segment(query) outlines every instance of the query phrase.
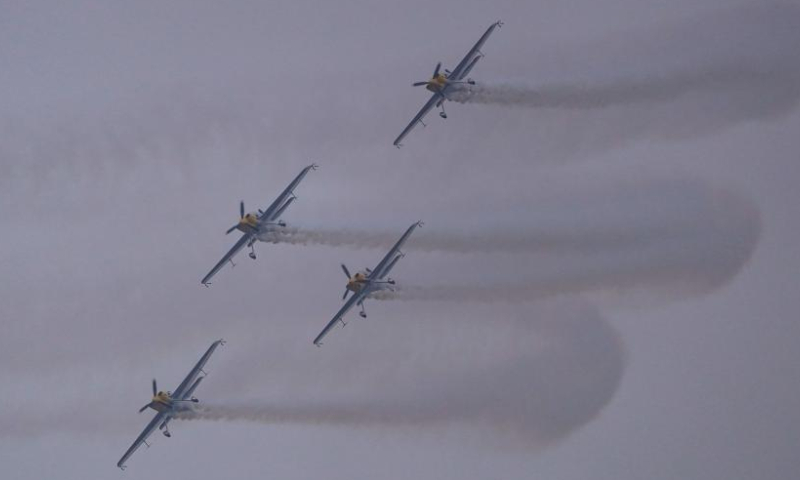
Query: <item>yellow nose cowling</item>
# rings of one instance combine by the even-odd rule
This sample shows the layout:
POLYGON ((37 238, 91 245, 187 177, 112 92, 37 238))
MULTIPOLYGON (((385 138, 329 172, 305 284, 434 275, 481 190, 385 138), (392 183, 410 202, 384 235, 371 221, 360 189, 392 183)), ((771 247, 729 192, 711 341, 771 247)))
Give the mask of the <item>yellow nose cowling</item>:
POLYGON ((257 219, 256 215, 252 214, 253 213, 248 213, 241 219, 240 223, 247 225, 251 227, 256 227, 258 223, 258 219, 257 219))
POLYGON ((429 90, 435 92, 439 91, 445 86, 447 82, 447 78, 443 74, 439 74, 433 78, 427 83, 429 84, 425 87, 429 90))
POLYGON ((153 401, 165 404, 168 404, 170 401, 170 396, 166 393, 162 391, 160 391, 153 397, 153 401))
POLYGON ((361 273, 356 273, 348 282, 346 288, 352 291, 356 292, 360 290, 363 286, 363 284, 366 279, 365 275, 361 273))

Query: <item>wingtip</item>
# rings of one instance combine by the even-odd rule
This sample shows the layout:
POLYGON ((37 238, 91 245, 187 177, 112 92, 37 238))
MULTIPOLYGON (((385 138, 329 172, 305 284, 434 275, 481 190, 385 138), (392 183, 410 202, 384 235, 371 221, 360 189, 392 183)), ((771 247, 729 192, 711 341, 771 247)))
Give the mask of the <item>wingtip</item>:
POLYGON ((307 168, 313 170, 317 170, 319 167, 320 166, 315 163, 311 163, 307 168))

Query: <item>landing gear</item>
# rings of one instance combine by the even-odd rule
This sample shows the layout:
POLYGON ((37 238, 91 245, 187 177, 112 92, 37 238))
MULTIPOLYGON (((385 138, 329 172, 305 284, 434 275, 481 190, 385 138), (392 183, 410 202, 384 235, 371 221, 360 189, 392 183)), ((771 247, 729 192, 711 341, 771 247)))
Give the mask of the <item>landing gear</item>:
POLYGON ((443 103, 439 106, 441 107, 441 111, 439 114, 440 117, 444 119, 448 118, 444 108, 444 104, 443 103))
POLYGON ((359 312, 359 315, 363 318, 367 318, 367 315, 362 301, 359 305, 361 308, 361 312, 359 312))
POLYGON ((363 311, 358 313, 360 314, 359 315, 363 318, 367 318, 367 316, 365 312, 363 311))
POLYGON ((170 438, 171 436, 171 432, 170 434, 169 430, 166 429, 162 432, 165 437, 170 438))
POLYGON ((250 249, 251 247, 251 252, 249 253, 249 257, 254 260, 256 259, 256 255, 255 253, 253 244, 251 242, 250 249))

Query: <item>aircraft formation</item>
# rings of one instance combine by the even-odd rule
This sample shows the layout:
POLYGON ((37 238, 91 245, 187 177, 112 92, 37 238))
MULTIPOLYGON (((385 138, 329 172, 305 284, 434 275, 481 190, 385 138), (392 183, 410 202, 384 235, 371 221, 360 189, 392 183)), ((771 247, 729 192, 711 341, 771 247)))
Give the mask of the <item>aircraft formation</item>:
MULTIPOLYGON (((249 257, 256 260, 255 242, 272 242, 287 225, 281 217, 297 198, 294 192, 308 173, 319 168, 314 163, 305 167, 266 209, 246 213, 244 201, 239 202, 239 221, 227 230, 226 235, 238 230, 242 235, 230 249, 201 280, 201 284, 207 287, 211 284, 211 279, 229 262, 233 267, 233 257, 244 248, 250 248, 249 257)), ((157 428, 166 437, 172 437, 168 425, 172 419, 181 414, 190 412, 199 401, 193 394, 205 377, 204 367, 216 349, 225 343, 222 339, 213 342, 189 373, 174 391, 158 391, 157 380, 152 380, 152 399, 140 409, 139 414, 151 408, 156 414, 119 460, 117 466, 124 470, 128 460, 142 444, 149 446, 147 439, 157 428)), ((344 316, 355 306, 360 307, 359 316, 367 318, 364 302, 377 292, 394 290, 396 281, 388 276, 390 272, 403 256, 402 248, 415 230, 423 225, 423 221, 417 221, 410 226, 373 269, 366 268, 352 275, 345 265, 340 265, 347 279, 342 299, 345 303, 314 339, 313 344, 319 347, 324 339, 337 324, 345 325, 344 316)), ((442 119, 448 118, 443 105, 454 93, 476 83, 468 75, 483 56, 481 49, 493 31, 503 23, 499 21, 491 25, 453 70, 443 69, 441 62, 437 63, 430 80, 413 83, 413 86, 425 86, 433 95, 394 141, 393 145, 399 148, 402 141, 416 125, 423 122, 425 116, 435 107, 441 109, 439 114, 442 119)))

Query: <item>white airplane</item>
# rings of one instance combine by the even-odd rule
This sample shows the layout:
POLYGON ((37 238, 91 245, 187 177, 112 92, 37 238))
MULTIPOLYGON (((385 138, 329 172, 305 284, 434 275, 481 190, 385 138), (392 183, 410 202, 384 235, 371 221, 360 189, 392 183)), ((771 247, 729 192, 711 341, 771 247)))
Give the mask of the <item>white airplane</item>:
POLYGON ((244 201, 240 202, 240 219, 238 223, 227 230, 226 235, 236 230, 243 232, 242 236, 235 244, 200 282, 207 287, 211 278, 229 261, 233 266, 232 257, 246 245, 252 249, 248 256, 255 261, 256 256, 253 244, 257 241, 270 241, 269 236, 278 229, 287 225, 279 218, 296 198, 293 191, 309 171, 318 168, 314 163, 304 168, 298 175, 266 210, 245 214, 244 201))
POLYGON ((157 427, 161 430, 164 436, 171 437, 168 427, 169 422, 173 416, 183 411, 190 410, 193 403, 197 403, 198 399, 192 395, 205 376, 199 376, 208 360, 218 346, 224 344, 224 340, 217 340, 212 344, 194 367, 180 384, 174 392, 158 391, 156 379, 152 380, 152 388, 153 396, 150 402, 142 407, 139 411, 139 414, 149 408, 158 412, 122 457, 116 465, 121 469, 125 470, 125 462, 143 443, 148 446, 147 439, 157 427))
POLYGON ((425 125, 423 120, 429 111, 435 107, 442 108, 439 114, 442 119, 448 118, 444 108, 444 102, 449 99, 449 95, 461 88, 464 84, 475 85, 475 81, 467 77, 475 65, 484 55, 480 50, 495 28, 503 25, 502 21, 497 21, 489 27, 479 40, 457 66, 451 71, 446 69, 440 74, 441 62, 437 63, 432 76, 430 80, 413 83, 413 87, 424 86, 434 94, 396 139, 393 144, 399 148, 404 137, 419 123, 425 125))
POLYGON ((348 279, 342 301, 346 298, 349 292, 355 292, 341 308, 315 339, 313 343, 318 346, 322 345, 321 341, 338 322, 345 324, 342 318, 355 304, 361 307, 360 317, 367 318, 363 303, 371 294, 383 290, 391 290, 396 282, 387 276, 396 263, 405 255, 399 250, 415 229, 424 223, 420 221, 411 225, 404 234, 378 264, 374 269, 366 269, 351 276, 346 266, 342 263, 341 267, 348 279))

